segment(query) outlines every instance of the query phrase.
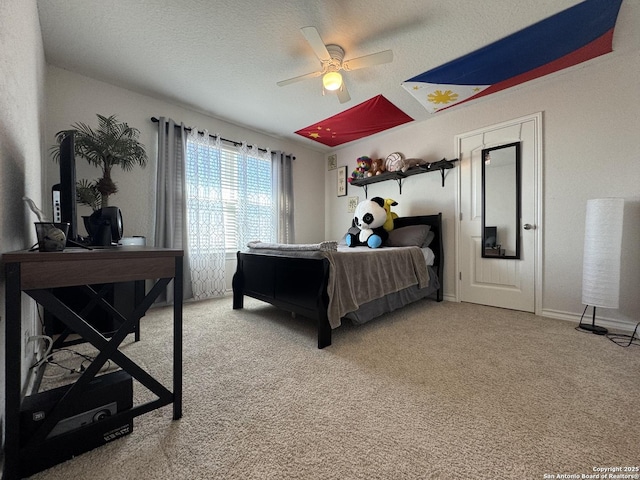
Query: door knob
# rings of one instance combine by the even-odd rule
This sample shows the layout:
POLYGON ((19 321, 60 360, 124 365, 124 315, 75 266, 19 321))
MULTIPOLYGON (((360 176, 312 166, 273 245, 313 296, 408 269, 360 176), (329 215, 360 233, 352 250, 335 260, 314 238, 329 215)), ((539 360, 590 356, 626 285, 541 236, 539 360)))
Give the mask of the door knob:
POLYGON ((536 226, 534 225, 532 225, 528 223, 527 223, 525 224, 524 225, 524 229, 527 230, 536 229, 536 226))

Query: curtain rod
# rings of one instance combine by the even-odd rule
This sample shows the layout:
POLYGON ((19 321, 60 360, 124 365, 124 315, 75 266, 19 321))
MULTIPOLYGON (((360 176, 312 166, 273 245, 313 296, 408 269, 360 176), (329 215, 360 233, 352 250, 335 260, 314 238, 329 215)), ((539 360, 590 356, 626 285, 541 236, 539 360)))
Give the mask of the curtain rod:
MULTIPOLYGON (((220 137, 220 140, 223 141, 233 144, 234 146, 238 146, 242 145, 242 142, 238 142, 236 141, 230 140, 220 137)), ((159 119, 155 117, 151 117, 151 121, 155 123, 159 123, 159 119)), ((258 150, 263 152, 267 152, 267 150, 262 148, 258 148, 258 150)), ((217 138, 217 135, 210 134, 208 135, 212 138, 217 138)), ((189 127, 185 127, 185 130, 189 131, 193 130, 189 127)), ((295 160, 295 156, 291 155, 287 155, 289 156, 294 160, 295 160)), ((175 125, 176 128, 180 128, 180 125, 175 125)))

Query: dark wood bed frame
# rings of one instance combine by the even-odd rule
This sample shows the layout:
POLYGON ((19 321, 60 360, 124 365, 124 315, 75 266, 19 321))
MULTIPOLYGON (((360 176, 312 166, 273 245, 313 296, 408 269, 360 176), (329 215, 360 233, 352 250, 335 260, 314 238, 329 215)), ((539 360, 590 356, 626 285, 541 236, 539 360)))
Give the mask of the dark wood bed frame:
MULTIPOLYGON (((237 269, 233 279, 233 309, 242 309, 245 295, 271 304, 277 307, 314 320, 317 324, 318 334, 318 349, 331 345, 331 329, 327 314, 329 299, 327 293, 327 287, 329 272, 329 263, 327 259, 313 258, 297 258, 267 255, 261 255, 237 252, 237 269)), ((423 224, 430 225, 435 237, 430 246, 435 255, 434 267, 441 285, 434 296, 439 303, 443 298, 443 268, 442 213, 433 215, 401 217, 394 220, 394 228, 423 224)))

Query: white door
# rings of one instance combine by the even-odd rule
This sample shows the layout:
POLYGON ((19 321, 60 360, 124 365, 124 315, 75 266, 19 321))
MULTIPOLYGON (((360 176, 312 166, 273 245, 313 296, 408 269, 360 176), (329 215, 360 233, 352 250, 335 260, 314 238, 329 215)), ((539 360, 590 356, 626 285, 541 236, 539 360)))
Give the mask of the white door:
POLYGON ((460 171, 460 212, 458 253, 460 300, 467 302, 538 313, 540 309, 536 295, 538 285, 540 258, 539 245, 541 209, 539 205, 540 198, 541 114, 537 114, 456 136, 460 171), (482 257, 482 250, 485 246, 482 241, 482 150, 516 143, 520 143, 521 166, 520 170, 521 194, 520 227, 516 235, 520 235, 520 259, 501 258, 499 253, 494 257, 482 257))

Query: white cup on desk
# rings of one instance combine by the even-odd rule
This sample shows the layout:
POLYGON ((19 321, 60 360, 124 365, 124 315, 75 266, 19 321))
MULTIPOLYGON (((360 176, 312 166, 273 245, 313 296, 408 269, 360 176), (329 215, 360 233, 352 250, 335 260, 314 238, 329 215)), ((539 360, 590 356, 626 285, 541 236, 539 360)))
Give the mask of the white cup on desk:
POLYGON ((146 238, 143 236, 134 236, 132 237, 124 237, 120 240, 119 245, 122 246, 145 246, 146 244, 146 238))

